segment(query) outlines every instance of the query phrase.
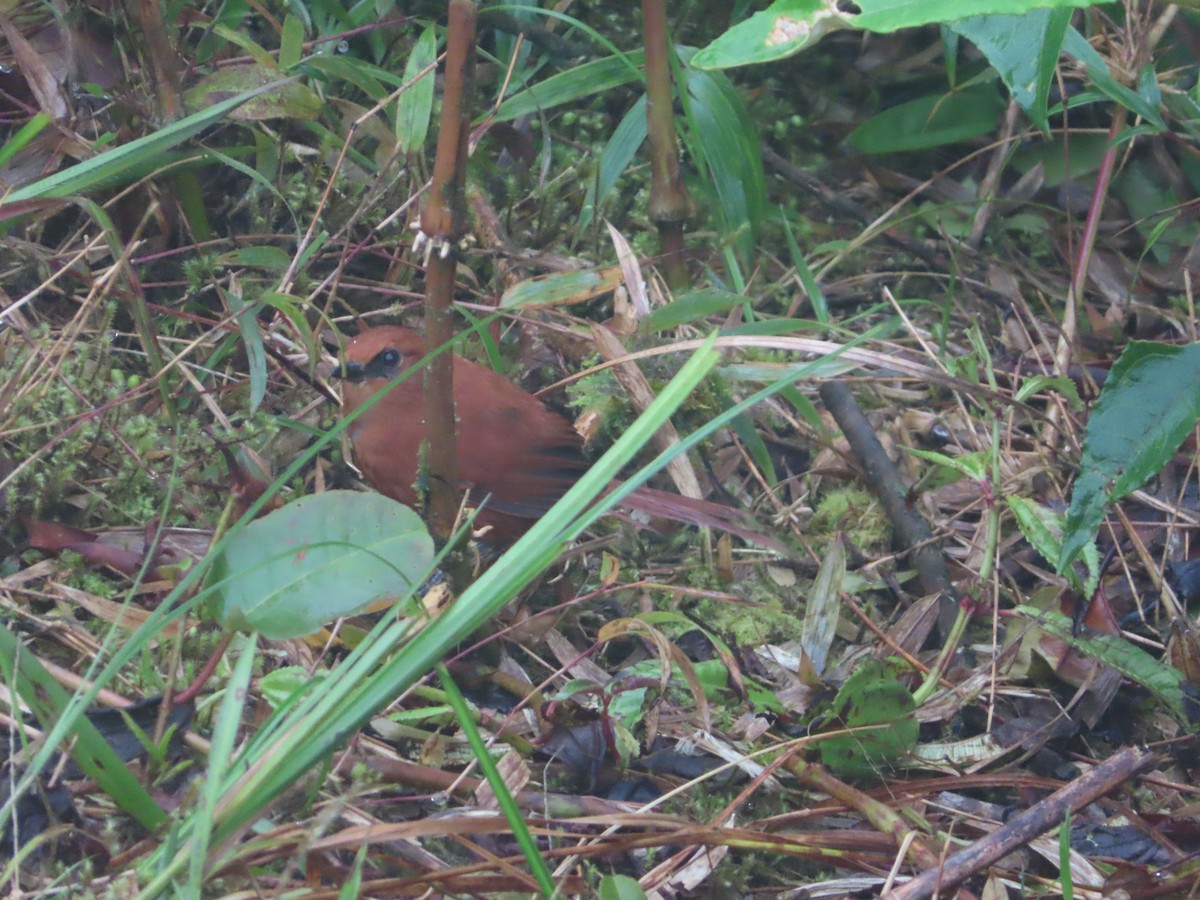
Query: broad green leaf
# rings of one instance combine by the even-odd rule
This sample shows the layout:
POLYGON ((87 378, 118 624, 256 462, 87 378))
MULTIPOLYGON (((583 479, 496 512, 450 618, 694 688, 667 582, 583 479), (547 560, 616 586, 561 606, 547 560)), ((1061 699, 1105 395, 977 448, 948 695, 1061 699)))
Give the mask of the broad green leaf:
POLYGON ((837 727, 855 729, 852 733, 824 738, 819 742, 821 761, 836 773, 857 778, 878 778, 881 769, 910 753, 916 745, 919 727, 915 717, 915 704, 910 690, 894 676, 886 664, 878 660, 870 660, 855 671, 845 682, 834 700, 833 713, 837 727))
POLYGON ((1094 5, 1088 0, 861 0, 844 6, 856 12, 841 12, 832 0, 777 0, 769 7, 730 29, 698 53, 693 62, 699 68, 726 68, 783 59, 810 47, 827 34, 839 29, 856 28, 877 32, 886 32, 933 23, 948 23, 968 17, 995 14, 1019 15, 1038 8, 1076 8, 1094 5))
POLYGON ((746 110, 743 97, 723 73, 711 73, 689 67, 684 70, 689 100, 685 105, 689 126, 689 142, 693 158, 704 161, 716 194, 714 213, 723 234, 733 241, 743 265, 749 267, 754 259, 758 233, 763 223, 766 200, 765 180, 755 123, 746 110))
POLYGON ((335 618, 360 612, 379 601, 404 597, 414 589, 427 574, 434 556, 432 540, 416 512, 380 494, 351 491, 329 491, 298 500, 246 526, 239 539, 218 558, 210 582, 217 594, 216 616, 225 628, 254 629, 271 639, 288 639, 310 634, 335 618))
POLYGON ((555 273, 526 280, 511 287, 502 295, 499 306, 502 310, 517 307, 563 305, 581 302, 611 291, 622 282, 623 276, 619 266, 613 266, 603 269, 592 269, 580 271, 555 273))
POLYGON ((1000 93, 991 85, 979 85, 947 94, 927 95, 885 110, 856 128, 846 139, 852 146, 864 152, 878 154, 932 148, 971 139, 994 131, 1004 103, 1000 93))
POLYGON ((645 900, 646 894, 636 879, 625 875, 616 874, 603 876, 599 885, 598 892, 599 900, 645 900))
POLYGON ((423 147, 427 137, 432 114, 436 71, 432 68, 417 80, 417 76, 434 62, 437 56, 437 38, 434 26, 429 26, 413 46, 405 66, 404 83, 414 82, 398 97, 395 132, 400 151, 406 154, 415 153, 423 147))
POLYGON ((815 44, 827 34, 837 30, 855 27, 853 15, 840 12, 828 0, 778 0, 767 9, 734 26, 696 54, 691 63, 701 69, 719 69, 775 61, 795 54, 815 44))
POLYGON ((1048 131, 1047 102, 1065 33, 1071 19, 1071 9, 1035 9, 1023 15, 992 15, 972 17, 952 23, 949 27, 974 43, 1000 75, 1010 93, 1043 132, 1048 131))
POLYGON ((1169 461, 1200 418, 1200 344, 1175 346, 1151 342, 1131 342, 1112 368, 1088 421, 1079 472, 1074 484, 1057 569, 1062 574, 1094 534, 1103 519, 1105 508, 1140 487, 1169 461))
POLYGON ((748 299, 742 295, 730 292, 708 289, 700 289, 681 293, 669 304, 654 309, 640 324, 642 330, 649 333, 669 330, 682 325, 702 320, 713 314, 724 314, 748 299))

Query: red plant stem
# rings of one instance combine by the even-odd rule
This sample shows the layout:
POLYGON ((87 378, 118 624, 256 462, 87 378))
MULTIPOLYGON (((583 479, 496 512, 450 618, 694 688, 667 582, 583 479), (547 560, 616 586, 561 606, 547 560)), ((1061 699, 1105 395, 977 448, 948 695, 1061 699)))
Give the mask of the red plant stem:
POLYGON ((645 53, 648 139, 652 178, 648 214, 659 230, 663 271, 669 286, 674 290, 686 288, 688 281, 683 262, 683 232, 686 221, 693 214, 694 206, 680 175, 678 143, 674 123, 670 61, 670 48, 663 0, 642 0, 645 53))
MULTIPOLYGON (((431 352, 451 341, 454 333, 451 307, 458 244, 465 229, 465 177, 470 127, 469 107, 473 79, 477 6, 470 0, 450 0, 442 114, 432 184, 421 213, 421 229, 431 248, 426 275, 425 334, 426 351, 431 352)), ((445 351, 434 358, 425 372, 424 410, 428 450, 426 461, 430 487, 427 511, 433 536, 443 542, 451 537, 459 508, 452 354, 445 351)))
POLYGON ((1075 303, 1081 302, 1086 287, 1087 275, 1104 205, 1108 192, 1114 170, 1118 147, 1115 142, 1126 122, 1127 112, 1124 106, 1116 106, 1108 137, 1108 146, 1102 158, 1097 174, 1096 180, 1072 281, 1072 295, 1075 303))

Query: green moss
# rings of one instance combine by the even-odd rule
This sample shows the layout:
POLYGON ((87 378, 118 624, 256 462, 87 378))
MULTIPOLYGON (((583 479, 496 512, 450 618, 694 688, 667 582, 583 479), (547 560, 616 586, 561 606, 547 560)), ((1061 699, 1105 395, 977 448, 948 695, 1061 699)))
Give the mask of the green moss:
MULTIPOLYGON (((32 335, 34 349, 15 341, 0 349, 0 384, 16 384, 0 436, 0 450, 24 465, 7 488, 7 503, 17 512, 69 521, 82 527, 140 524, 163 516, 167 526, 191 524, 185 506, 215 520, 225 497, 209 483, 222 477, 223 468, 200 475, 195 463, 214 457, 212 439, 204 431, 205 417, 182 415, 177 429, 162 411, 159 393, 143 388, 148 373, 137 368, 141 357, 117 352, 109 341, 97 336, 71 344, 64 353, 43 328, 32 335)), ((261 439, 276 429, 269 416, 260 413, 226 440, 261 439)))
POLYGON ((879 505, 870 493, 858 487, 844 487, 827 494, 820 502, 809 524, 808 535, 815 543, 820 544, 825 537, 831 539, 841 532, 848 534, 855 545, 865 552, 887 548, 891 535, 890 524, 879 505))
POLYGON ((765 643, 796 638, 800 634, 801 621, 796 615, 783 609, 778 598, 768 598, 764 595, 754 599, 773 603, 768 607, 759 606, 749 607, 717 601, 702 600, 697 603, 692 611, 696 619, 704 623, 705 628, 739 646, 755 646, 765 643))

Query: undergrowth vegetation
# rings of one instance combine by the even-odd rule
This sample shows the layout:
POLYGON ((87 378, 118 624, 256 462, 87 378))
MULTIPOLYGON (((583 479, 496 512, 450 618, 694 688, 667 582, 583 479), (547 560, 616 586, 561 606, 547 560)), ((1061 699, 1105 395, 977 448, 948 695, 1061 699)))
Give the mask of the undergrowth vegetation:
MULTIPOLYGON (((993 897, 1195 893, 1193 752, 1200 647, 1187 606, 1200 594, 1196 308, 1200 21, 1192 5, 860 0, 856 5, 717 1, 475 4, 471 2, 22 3, 0 14, 0 655, 9 743, 0 833, 10 893, 144 896, 795 896, 926 896, 958 888, 993 897), (416 512, 369 488, 353 455, 371 409, 341 415, 350 337, 392 322, 433 329, 451 299, 455 352, 493 368, 573 421, 592 467, 511 541, 444 542, 430 501, 416 512), (689 497, 679 506, 636 511, 648 488, 689 497)), ((448 449, 431 434, 421 481, 449 458, 496 459, 532 436, 515 429, 448 449)), ((392 417, 395 430, 426 420, 424 406, 392 417)))

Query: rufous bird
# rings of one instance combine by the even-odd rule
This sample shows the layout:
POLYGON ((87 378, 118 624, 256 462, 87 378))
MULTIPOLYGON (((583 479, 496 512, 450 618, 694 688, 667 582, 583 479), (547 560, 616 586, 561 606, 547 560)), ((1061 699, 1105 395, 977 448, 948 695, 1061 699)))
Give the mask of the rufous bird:
MULTIPOLYGON (((590 466, 582 447, 582 438, 565 418, 495 371, 455 355, 453 362, 454 396, 458 426, 456 451, 460 488, 467 492, 470 506, 482 506, 474 522, 475 527, 492 526, 488 539, 505 545, 515 540, 568 491, 590 466)), ((417 506, 420 447, 425 438, 423 373, 417 372, 394 388, 348 427, 356 463, 366 480, 378 491, 409 506, 417 506)), ((343 413, 347 416, 425 355, 423 337, 412 329, 396 326, 379 326, 363 331, 346 344, 344 363, 332 373, 343 380, 343 413)), ((642 487, 625 499, 622 504, 653 516, 719 528, 769 546, 777 543, 760 535, 737 509, 642 487)))

